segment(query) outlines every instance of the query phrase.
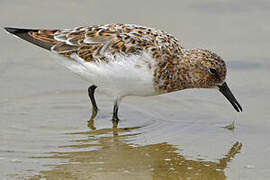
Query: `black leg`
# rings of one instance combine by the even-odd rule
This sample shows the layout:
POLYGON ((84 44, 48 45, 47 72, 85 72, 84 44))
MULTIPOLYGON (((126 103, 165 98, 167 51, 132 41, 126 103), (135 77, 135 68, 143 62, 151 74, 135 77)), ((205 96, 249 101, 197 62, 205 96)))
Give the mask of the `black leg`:
POLYGON ((118 122, 119 121, 118 114, 118 104, 117 99, 114 104, 113 110, 113 114, 112 121, 114 121, 118 122))
POLYGON ((94 95, 95 91, 95 89, 98 87, 94 85, 93 85, 89 87, 88 90, 89 97, 91 101, 92 105, 92 114, 90 120, 91 121, 93 121, 97 114, 98 110, 98 109, 95 99, 94 95))
POLYGON ((113 124, 113 128, 117 128, 119 120, 118 113, 118 109, 120 108, 118 108, 121 98, 117 98, 114 103, 113 112, 112 120, 113 124))

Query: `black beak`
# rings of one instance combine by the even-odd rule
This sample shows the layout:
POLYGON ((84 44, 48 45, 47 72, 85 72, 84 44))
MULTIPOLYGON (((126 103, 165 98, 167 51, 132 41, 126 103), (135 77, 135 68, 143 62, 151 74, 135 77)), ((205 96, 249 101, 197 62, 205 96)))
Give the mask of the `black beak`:
POLYGON ((227 99, 232 105, 235 109, 238 112, 242 111, 242 107, 241 106, 235 98, 227 85, 225 81, 222 85, 218 86, 219 90, 227 99))

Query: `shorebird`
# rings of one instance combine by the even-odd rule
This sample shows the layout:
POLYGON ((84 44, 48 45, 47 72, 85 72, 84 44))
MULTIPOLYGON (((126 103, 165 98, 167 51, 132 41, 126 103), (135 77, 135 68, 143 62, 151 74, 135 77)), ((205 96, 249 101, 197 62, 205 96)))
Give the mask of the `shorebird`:
POLYGON ((105 25, 96 25, 84 27, 77 27, 73 29, 56 29, 52 30, 44 29, 25 29, 6 27, 5 30, 27 41, 50 51, 60 56, 58 61, 72 71, 90 82, 91 86, 88 89, 89 98, 92 104, 92 114, 90 120, 92 120, 96 117, 98 110, 94 94, 97 87, 109 92, 114 96, 114 103, 112 121, 118 123, 118 108, 121 100, 126 96, 149 96, 158 95, 191 88, 217 88, 228 100, 238 112, 242 111, 242 108, 228 87, 225 81, 226 75, 226 65, 222 58, 216 54, 206 49, 184 49, 175 37, 163 31, 151 28, 136 25, 124 24, 109 24, 105 25))

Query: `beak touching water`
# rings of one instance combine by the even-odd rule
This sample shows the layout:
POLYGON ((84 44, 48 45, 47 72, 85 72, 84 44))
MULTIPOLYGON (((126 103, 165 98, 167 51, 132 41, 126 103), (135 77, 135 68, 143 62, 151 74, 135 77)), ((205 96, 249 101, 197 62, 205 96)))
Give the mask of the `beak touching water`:
POLYGON ((241 106, 236 99, 232 93, 227 85, 227 84, 225 81, 223 84, 218 86, 219 90, 227 99, 232 105, 235 109, 238 112, 242 111, 242 107, 241 106))

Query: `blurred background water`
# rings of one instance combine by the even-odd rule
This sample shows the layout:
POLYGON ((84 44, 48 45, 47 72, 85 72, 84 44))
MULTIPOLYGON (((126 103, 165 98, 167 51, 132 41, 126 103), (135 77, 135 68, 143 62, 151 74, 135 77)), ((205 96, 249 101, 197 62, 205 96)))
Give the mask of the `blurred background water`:
POLYGON ((10 26, 28 28, 71 28, 76 26, 112 23, 123 23, 138 24, 158 28, 175 35, 185 48, 205 48, 213 50, 227 62, 228 70, 227 81, 233 92, 243 107, 243 113, 237 113, 220 93, 215 90, 187 90, 149 98, 127 97, 120 106, 120 122, 118 130, 113 130, 110 119, 113 102, 111 97, 98 92, 96 96, 101 113, 95 124, 97 130, 90 130, 87 126, 87 121, 90 116, 90 104, 87 92, 89 84, 56 63, 48 52, 16 38, 0 29, 0 179, 21 179, 25 178, 36 179, 44 178, 49 179, 200 179, 270 179, 270 149, 270 120, 270 85, 269 81, 270 73, 269 52, 270 42, 270 4, 268 0, 250 1, 231 0, 207 1, 192 0, 176 1, 136 1, 72 0, 44 1, 24 0, 2 1, 0 3, 0 17, 1 27, 10 26), (222 128, 236 119, 236 128, 232 131, 222 128))

